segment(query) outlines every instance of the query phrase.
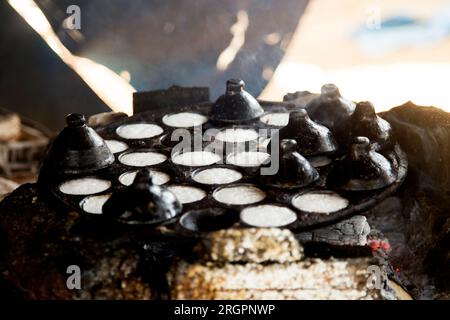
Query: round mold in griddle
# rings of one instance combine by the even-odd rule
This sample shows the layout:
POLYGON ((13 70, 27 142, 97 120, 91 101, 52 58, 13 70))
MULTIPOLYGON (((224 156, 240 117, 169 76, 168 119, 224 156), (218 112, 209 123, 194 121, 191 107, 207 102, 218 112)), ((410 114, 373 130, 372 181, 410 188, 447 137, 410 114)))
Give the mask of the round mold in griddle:
POLYGON ((230 228, 238 222, 239 218, 237 212, 233 210, 228 208, 211 207, 206 209, 192 210, 187 212, 183 214, 179 221, 180 226, 189 232, 198 233, 204 233, 216 231, 230 228))
POLYGON ((260 122, 261 122, 269 126, 275 127, 279 128, 287 126, 289 122, 289 112, 274 112, 272 113, 267 113, 260 117, 260 122))
POLYGON ((261 167, 266 165, 271 162, 271 157, 268 153, 260 151, 246 151, 242 152, 237 152, 228 154, 226 158, 226 163, 233 166, 237 167, 243 171, 246 175, 250 177, 254 177, 260 174, 261 167))
POLYGON ((97 214, 99 215, 103 213, 102 210, 103 204, 108 200, 111 195, 112 194, 103 194, 101 195, 87 196, 80 202, 80 206, 83 211, 92 214, 97 214))
POLYGON ((179 113, 174 113, 165 115, 162 119, 162 123, 168 127, 177 128, 190 128, 200 126, 207 122, 208 118, 202 114, 191 112, 181 112, 179 113))
POLYGON ((222 160, 220 156, 215 153, 208 151, 203 150, 201 151, 194 151, 182 152, 172 155, 171 160, 174 164, 186 167, 198 167, 209 166, 214 164, 222 160))
POLYGON ((175 194, 175 195, 179 202, 183 205, 194 203, 202 200, 206 198, 207 196, 207 192, 197 187, 192 186, 187 184, 178 184, 176 185, 172 185, 168 186, 169 191, 170 191, 175 194))
MULTIPOLYGON (((152 173, 153 183, 156 185, 161 185, 165 184, 171 180, 170 175, 164 172, 157 170, 150 169, 151 173, 152 173)), ((139 170, 134 170, 132 171, 127 171, 120 175, 118 179, 121 184, 125 186, 128 186, 132 184, 135 178, 138 171, 139 170)))
POLYGON ((199 150, 206 144, 203 136, 203 131, 201 127, 194 127, 192 128, 169 128, 159 139, 159 143, 162 147, 169 148, 178 148, 181 150, 199 150))
POLYGON ((151 149, 136 149, 132 150, 122 153, 119 157, 119 162, 124 165, 131 167, 141 167, 152 166, 160 164, 167 160, 167 156, 157 150, 151 149))
POLYGON ((347 208, 350 204, 349 200, 336 193, 332 191, 311 191, 295 195, 291 200, 292 206, 299 210, 304 212, 322 214, 329 215, 340 211, 347 208))
POLYGON ((116 130, 116 134, 120 137, 124 139, 134 140, 141 139, 148 139, 156 137, 161 135, 165 131, 161 127, 155 124, 147 123, 131 123, 127 124, 120 125, 116 130))
POLYGON ((297 220, 297 216, 295 212, 288 207, 275 203, 270 203, 247 207, 242 210, 240 214, 240 221, 244 224, 251 227, 265 227, 269 228, 274 227, 286 227, 292 224, 297 220))
POLYGON ((232 153, 235 153, 250 150, 257 150, 260 139, 258 129, 253 127, 247 126, 233 126, 231 127, 225 127, 221 129, 213 134, 207 137, 208 141, 212 141, 208 147, 210 147, 219 150, 225 155, 225 157, 232 153))
POLYGON ((225 165, 219 165, 215 166, 212 166, 195 170, 191 175, 191 179, 195 182, 203 185, 212 186, 218 186, 227 184, 234 183, 242 179, 244 176, 241 172, 235 169, 225 165))
POLYGON ((65 195, 77 196, 98 194, 107 190, 111 187, 111 181, 102 179, 95 177, 85 177, 81 178, 78 178, 65 181, 61 183, 58 187, 59 192, 65 195))
POLYGON ((246 126, 234 126, 232 127, 226 127, 222 129, 214 136, 214 140, 222 144, 229 143, 237 144, 238 143, 248 143, 253 141, 256 142, 259 137, 258 131, 253 128, 246 126))
POLYGON ((242 184, 235 184, 223 186, 219 187, 213 191, 212 196, 214 200, 222 205, 229 206, 244 206, 251 205, 257 203, 262 202, 267 196, 266 192, 262 190, 255 185, 251 184, 242 184))
POLYGON ((117 140, 105 140, 105 142, 106 144, 113 154, 120 153, 125 151, 129 148, 127 144, 121 141, 117 140))
POLYGON ((259 151, 246 151, 242 152, 232 153, 228 155, 226 160, 228 164, 244 168, 258 168, 262 165, 267 163, 271 157, 268 153, 259 151))

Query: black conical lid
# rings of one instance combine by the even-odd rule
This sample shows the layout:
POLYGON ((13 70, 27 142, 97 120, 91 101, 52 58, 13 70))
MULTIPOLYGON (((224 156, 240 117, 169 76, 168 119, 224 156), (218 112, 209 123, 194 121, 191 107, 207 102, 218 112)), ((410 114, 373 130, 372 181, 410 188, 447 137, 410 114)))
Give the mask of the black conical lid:
POLYGON ((312 120, 327 127, 334 133, 340 129, 344 125, 345 125, 355 108, 354 103, 342 97, 337 86, 333 84, 324 84, 321 89, 321 95, 309 102, 305 107, 312 120))
POLYGON ((166 188, 153 183, 151 171, 145 167, 138 172, 132 184, 124 189, 115 191, 103 206, 103 212, 105 217, 116 219, 120 219, 124 222, 132 224, 160 224, 172 219, 181 213, 182 206, 173 193, 166 188))
POLYGON ((382 147, 391 145, 393 132, 390 124, 376 114, 373 104, 367 101, 357 103, 355 110, 350 119, 349 132, 350 138, 361 136, 366 136, 373 142, 377 142, 382 147))
MULTIPOLYGON (((322 154, 327 154, 335 152, 337 149, 337 145, 330 130, 324 126, 318 124, 311 120, 304 108, 296 111, 291 112, 289 116, 289 121, 288 125, 280 129, 278 135, 280 140, 287 139, 292 139, 296 140, 298 147, 298 151, 305 156, 310 156, 322 154)), ((277 134, 273 136, 276 138, 277 134)))
POLYGON ((226 84, 226 90, 225 94, 219 97, 212 107, 209 117, 212 121, 227 123, 240 123, 258 118, 264 113, 263 109, 255 98, 244 89, 245 84, 243 80, 237 79, 229 79, 226 84))
POLYGON ((88 174, 104 168, 108 166, 114 162, 114 156, 107 146, 105 142, 93 129, 86 125, 86 121, 84 116, 80 114, 69 114, 66 119, 67 125, 53 141, 44 163, 48 170, 58 175, 84 174, 88 174))
MULTIPOLYGON (((295 188, 304 187, 311 184, 319 178, 319 175, 316 169, 311 165, 307 159, 306 159, 296 151, 298 147, 296 141, 291 139, 285 139, 280 142, 279 163, 279 167, 277 173, 271 176, 262 176, 263 182, 267 184, 282 188, 295 188)), ((274 155, 272 154, 272 160, 274 155)))
POLYGON ((334 176, 337 180, 337 184, 341 189, 351 191, 362 191, 379 189, 387 186, 393 183, 396 178, 396 174, 390 162, 381 154, 373 150, 372 145, 367 137, 356 137, 351 147, 350 154, 336 167, 334 176))

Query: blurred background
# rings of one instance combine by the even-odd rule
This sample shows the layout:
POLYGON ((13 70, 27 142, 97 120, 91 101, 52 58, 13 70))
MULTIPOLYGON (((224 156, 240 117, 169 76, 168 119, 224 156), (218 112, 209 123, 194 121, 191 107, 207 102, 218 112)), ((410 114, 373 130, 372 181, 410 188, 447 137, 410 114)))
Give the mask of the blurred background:
MULTIPOLYGON (((344 96, 355 101, 370 100, 380 112, 410 100, 420 105, 434 105, 448 110, 450 98, 450 0, 247 0, 212 1, 208 0, 33 0, 2 0, 0 6, 0 107, 16 113, 36 126, 54 131, 63 128, 65 115, 71 112, 80 112, 89 115, 110 110, 132 113, 132 92, 166 89, 171 85, 192 86, 209 86, 212 101, 223 92, 226 79, 234 77, 245 79, 249 93, 266 100, 280 100, 286 92, 304 91, 319 92, 322 83, 336 83, 344 96)), ((0 132, 10 131, 1 127, 0 132)))
POLYGON ((263 90, 283 56, 307 4, 307 0, 237 0, 221 1, 199 0, 188 1, 176 0, 14 0, 0 2, 0 39, 1 68, 0 105, 37 120, 53 129, 59 129, 64 123, 64 117, 69 112, 78 111, 89 114, 105 111, 111 108, 131 113, 131 91, 165 89, 174 84, 184 86, 209 86, 212 100, 224 92, 226 79, 238 76, 246 81, 247 89, 257 96, 263 90), (80 10, 80 29, 70 29, 72 16, 66 9, 74 5, 80 10))
POLYGON ((166 88, 174 84, 185 86, 210 86, 212 100, 223 92, 226 79, 238 76, 246 81, 248 91, 264 99, 279 100, 287 92, 302 90, 318 91, 324 82, 335 82, 349 99, 371 100, 380 111, 409 100, 426 105, 436 105, 446 108, 449 100, 450 54, 450 0, 412 0, 340 0, 239 0, 219 1, 197 0, 188 1, 174 0, 8 0, 0 2, 0 105, 35 120, 52 129, 60 129, 68 112, 75 111, 91 114, 112 109, 132 113, 130 92, 166 88), (80 12, 72 11, 75 5, 80 12))

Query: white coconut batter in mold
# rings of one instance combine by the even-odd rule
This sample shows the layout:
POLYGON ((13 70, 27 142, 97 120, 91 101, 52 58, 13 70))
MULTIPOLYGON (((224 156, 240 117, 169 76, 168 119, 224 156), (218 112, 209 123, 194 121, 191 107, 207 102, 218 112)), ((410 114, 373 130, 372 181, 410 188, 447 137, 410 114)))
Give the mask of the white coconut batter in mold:
POLYGON ((173 185, 168 187, 168 188, 176 197, 181 204, 185 204, 194 202, 199 201, 206 197, 206 192, 198 188, 190 186, 180 185, 173 185))
POLYGON ((191 112, 183 112, 164 116, 162 120, 164 124, 171 127, 186 128, 198 126, 203 124, 207 122, 208 118, 200 114, 191 112))
POLYGON ((86 178, 73 179, 62 183, 59 187, 60 192, 70 195, 87 195, 94 194, 105 191, 111 187, 111 183, 110 181, 97 178, 93 177, 84 177, 86 178))
POLYGON ((276 205, 266 204, 252 207, 248 207, 241 211, 240 217, 241 221, 249 225, 257 227, 282 227, 291 224, 297 220, 297 216, 295 212, 290 209, 286 207, 276 205))
POLYGON ((194 151, 190 152, 179 153, 172 156, 172 160, 174 164, 185 166, 206 166, 214 164, 220 161, 221 157, 213 152, 207 151, 194 151))
POLYGON ((199 183, 210 185, 213 184, 226 184, 238 181, 243 177, 241 173, 235 170, 227 168, 209 168, 211 169, 206 169, 196 172, 193 176, 193 180, 199 183))
POLYGON ((105 140, 105 142, 108 147, 111 151, 113 153, 119 153, 124 151, 128 149, 128 145, 126 143, 116 140, 105 140))
MULTIPOLYGON (((150 170, 150 171, 152 175, 152 180, 155 185, 161 185, 166 183, 170 180, 170 176, 167 174, 163 172, 155 170, 150 170)), ((127 186, 131 185, 136 177, 137 171, 128 171, 130 172, 126 172, 119 176, 119 182, 124 185, 127 186)))
POLYGON ((233 143, 237 143, 257 140, 259 136, 256 130, 252 129, 242 128, 229 128, 218 132, 216 136, 215 135, 215 140, 223 142, 233 143))
POLYGON ((141 167, 150 166, 154 165, 159 164, 167 160, 167 157, 163 154, 155 152, 149 151, 138 151, 122 154, 119 158, 119 162, 125 165, 137 167, 141 167))
POLYGON ((83 199, 81 203, 81 207, 85 212, 93 214, 101 214, 103 213, 102 209, 104 204, 109 199, 111 195, 109 194, 105 194, 107 195, 90 196, 83 199))
POLYGON ((349 206, 349 201, 338 194, 333 192, 310 192, 295 196, 292 201, 292 205, 296 208, 302 211, 307 212, 329 214, 336 212, 345 208, 349 206))
POLYGON ((282 127, 288 125, 289 121, 289 113, 269 113, 260 117, 260 121, 264 123, 269 125, 282 127))
POLYGON ((226 204, 235 205, 243 205, 256 203, 262 201, 266 196, 265 192, 254 186, 246 185, 242 185, 240 186, 234 186, 224 187, 214 192, 213 196, 216 201, 226 204))
POLYGON ((145 139, 154 137, 159 135, 163 133, 163 129, 159 126, 154 124, 139 123, 135 124, 129 124, 120 126, 116 129, 116 133, 121 137, 125 139, 145 139))
POLYGON ((270 159, 270 155, 268 153, 256 151, 245 151, 247 152, 234 153, 230 154, 227 158, 228 165, 230 164, 241 167, 257 167, 261 165, 270 159))

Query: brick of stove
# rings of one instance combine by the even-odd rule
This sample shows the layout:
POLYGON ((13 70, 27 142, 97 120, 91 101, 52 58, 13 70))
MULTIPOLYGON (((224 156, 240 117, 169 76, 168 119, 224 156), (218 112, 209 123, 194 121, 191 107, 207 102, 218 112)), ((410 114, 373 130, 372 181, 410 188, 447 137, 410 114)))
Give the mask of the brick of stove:
POLYGON ((370 268, 380 266, 380 261, 372 255, 369 246, 340 246, 311 242, 313 244, 324 244, 330 247, 307 251, 318 253, 313 257, 304 258, 304 250, 290 231, 274 228, 250 229, 232 229, 214 232, 207 236, 196 249, 200 259, 194 261, 176 260, 168 274, 172 299, 368 299, 395 299, 396 295, 391 288, 386 286, 385 281, 380 273, 380 286, 376 289, 369 289, 368 281, 371 276, 370 268), (358 248, 357 252, 349 253, 354 248, 358 248), (340 256, 340 258, 330 258, 334 256, 340 256), (367 249, 362 253, 361 248, 367 249), (346 248, 340 252, 340 248, 346 248))
POLYGON ((214 232, 204 237, 195 249, 199 253, 201 258, 206 261, 223 262, 251 262, 256 263, 273 261, 281 263, 297 261, 304 257, 303 248, 296 240, 293 235, 289 230, 274 228, 248 228, 244 231, 241 229, 230 229, 214 232))
POLYGON ((265 265, 253 263, 241 264, 227 264, 223 265, 210 263, 198 263, 190 264, 182 260, 173 268, 170 278, 172 299, 323 299, 332 300, 383 299, 382 291, 375 289, 368 289, 368 267, 376 263, 373 258, 352 258, 350 259, 331 259, 327 260, 315 259, 307 259, 302 261, 287 263, 276 263, 265 265))

